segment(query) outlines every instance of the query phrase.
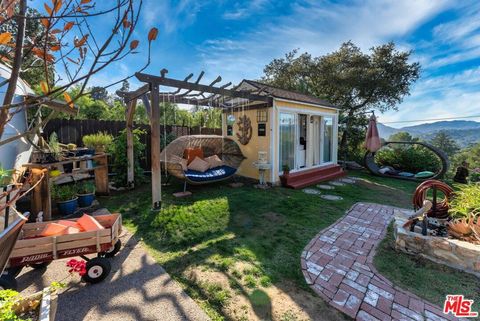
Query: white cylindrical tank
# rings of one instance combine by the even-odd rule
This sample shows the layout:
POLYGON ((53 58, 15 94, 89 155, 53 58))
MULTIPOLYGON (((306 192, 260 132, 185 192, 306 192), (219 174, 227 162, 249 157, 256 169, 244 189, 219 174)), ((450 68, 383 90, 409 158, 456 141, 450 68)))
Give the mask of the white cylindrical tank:
MULTIPOLYGON (((22 138, 1 146, 0 147, 0 165, 5 169, 19 169, 23 163, 28 163, 32 149, 31 144, 26 139, 22 138)), ((20 112, 15 114, 6 125, 1 140, 4 140, 25 132, 28 128, 26 108, 20 112)), ((23 101, 25 96, 29 94, 34 94, 33 90, 23 80, 19 79, 13 102, 18 103, 23 101)), ((10 78, 11 70, 6 66, 0 63, 0 83, 10 78)), ((0 87, 0 105, 3 105, 4 96, 8 87, 8 83, 0 87)))
MULTIPOLYGON (((24 138, 19 138, 7 144, 0 146, 0 166, 5 169, 20 169, 23 164, 28 163, 34 147, 24 138)), ((0 142, 4 140, 25 132, 28 128, 27 115, 26 109, 24 107, 22 110, 14 115, 5 126, 3 135, 0 139, 0 142)), ((18 79, 17 86, 13 102, 14 103, 24 102, 24 97, 30 94, 34 94, 33 90, 22 80, 18 79)), ((3 83, 5 80, 10 78, 11 73, 11 69, 0 63, 0 83, 3 83)), ((9 84, 5 84, 0 87, 0 106, 3 105, 3 101, 9 84)), ((0 210, 0 232, 4 229, 5 223, 5 210, 0 210)), ((15 216, 13 212, 11 212, 8 220, 10 224, 15 216)), ((6 199, 5 197, 0 200, 0 207, 5 204, 6 199)), ((10 194, 11 199, 14 197, 16 192, 10 194)), ((7 187, 0 186, 0 191, 7 187)), ((15 109, 11 109, 13 112, 15 109)))

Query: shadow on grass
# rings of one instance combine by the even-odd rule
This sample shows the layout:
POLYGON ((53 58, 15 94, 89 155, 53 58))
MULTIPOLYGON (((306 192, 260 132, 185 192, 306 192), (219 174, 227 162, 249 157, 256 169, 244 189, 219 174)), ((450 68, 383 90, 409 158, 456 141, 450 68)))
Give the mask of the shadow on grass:
POLYGON ((356 202, 372 202, 405 207, 410 203, 410 196, 405 190, 414 189, 414 184, 405 184, 400 187, 389 185, 388 179, 379 180, 375 177, 375 182, 362 182, 361 186, 351 185, 336 188, 327 193, 344 197, 342 201, 334 202, 325 201, 316 195, 307 195, 301 191, 278 188, 267 190, 255 190, 247 180, 242 188, 232 188, 226 183, 189 187, 193 194, 191 198, 175 199, 170 194, 183 188, 181 182, 173 180, 170 186, 163 188, 164 205, 188 206, 201 200, 227 199, 229 216, 228 226, 222 231, 210 235, 206 234, 202 239, 181 244, 172 244, 164 231, 152 227, 151 223, 160 213, 150 212, 150 186, 146 185, 127 193, 123 193, 101 201, 108 209, 122 212, 125 224, 134 230, 136 237, 142 239, 152 252, 155 258, 174 278, 183 283, 188 294, 201 303, 213 318, 218 320, 231 318, 225 311, 225 301, 214 297, 199 283, 185 277, 185 272, 192 268, 207 268, 224 275, 238 292, 242 296, 249 300, 252 310, 259 319, 268 320, 272 318, 272 299, 258 284, 262 278, 270 280, 273 285, 286 294, 313 320, 344 320, 344 316, 332 309, 319 298, 315 297, 303 278, 300 266, 300 255, 305 245, 322 229, 330 225, 340 217, 356 202), (234 270, 234 264, 228 263, 231 258, 235 262, 243 262, 258 269, 258 274, 251 278, 257 285, 248 290, 244 284, 247 277, 231 275, 240 272, 234 270), (314 304, 304 301, 305 295, 315 300, 314 304))

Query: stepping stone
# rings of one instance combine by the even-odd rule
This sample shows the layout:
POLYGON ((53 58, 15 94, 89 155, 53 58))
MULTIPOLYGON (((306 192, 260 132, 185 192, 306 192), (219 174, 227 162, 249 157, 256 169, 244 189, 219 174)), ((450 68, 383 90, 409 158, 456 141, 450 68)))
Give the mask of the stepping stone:
POLYGON ((335 187, 330 185, 326 185, 318 184, 320 185, 316 185, 316 187, 321 189, 328 190, 333 190, 334 188, 335 187))
POLYGON ((333 181, 328 183, 331 185, 336 186, 345 186, 345 183, 343 183, 339 181, 333 181))
POLYGON ((189 191, 184 191, 186 192, 181 192, 173 193, 173 195, 174 197, 179 198, 188 197, 192 195, 193 194, 189 191))
POLYGON ((352 184, 356 183, 356 180, 354 180, 350 178, 343 178, 338 180, 343 183, 352 184))
POLYGON ((322 193, 320 191, 315 189, 307 188, 308 189, 303 189, 303 192, 307 194, 318 195, 322 193))
POLYGON ((229 186, 233 188, 238 188, 243 187, 244 184, 240 182, 232 182, 234 183, 230 183, 229 186))
POLYGON ((334 201, 343 200, 343 198, 339 196, 333 195, 322 195, 320 196, 322 199, 334 201))

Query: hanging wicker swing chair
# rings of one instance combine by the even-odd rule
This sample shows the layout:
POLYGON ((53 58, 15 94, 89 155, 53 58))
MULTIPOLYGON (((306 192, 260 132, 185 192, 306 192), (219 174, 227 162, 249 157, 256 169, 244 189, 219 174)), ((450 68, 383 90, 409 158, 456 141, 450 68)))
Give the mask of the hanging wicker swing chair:
POLYGON ((382 147, 382 148, 392 144, 415 145, 423 146, 435 154, 439 158, 440 162, 440 169, 435 173, 431 176, 423 178, 407 177, 396 175, 382 174, 380 171, 380 166, 375 163, 375 153, 371 152, 367 152, 364 157, 364 162, 367 169, 373 174, 379 176, 415 181, 423 181, 427 179, 439 179, 443 177, 447 171, 449 166, 448 157, 443 151, 427 143, 421 142, 400 141, 396 142, 392 141, 393 142, 385 142, 382 147))
POLYGON ((169 174, 189 184, 195 185, 206 184, 225 180, 233 176, 237 171, 240 165, 245 158, 240 148, 236 142, 229 138, 215 135, 192 135, 188 136, 181 136, 172 141, 161 153, 161 158, 162 167, 167 170, 169 174), (184 153, 187 148, 201 148, 205 157, 216 155, 223 160, 223 165, 218 167, 212 168, 203 173, 198 171, 188 170, 184 171, 182 167, 181 162, 184 156, 184 153))

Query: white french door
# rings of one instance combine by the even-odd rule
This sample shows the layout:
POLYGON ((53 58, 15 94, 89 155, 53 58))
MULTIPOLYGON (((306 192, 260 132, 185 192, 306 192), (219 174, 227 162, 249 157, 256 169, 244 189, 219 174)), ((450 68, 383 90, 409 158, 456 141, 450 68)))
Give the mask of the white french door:
POLYGON ((306 133, 302 134, 299 122, 302 116, 307 114, 299 114, 292 111, 287 111, 281 110, 279 113, 279 141, 278 168, 279 174, 283 174, 283 168, 286 164, 292 171, 306 169, 332 163, 337 160, 334 155, 336 149, 334 140, 335 130, 335 121, 334 116, 318 115, 306 115, 306 133), (301 137, 307 140, 306 150, 299 150, 302 145, 301 141, 301 137))
POLYGON ((279 115, 279 172, 283 174, 283 167, 288 166, 292 170, 296 169, 295 162, 296 136, 297 129, 296 120, 297 118, 295 113, 285 112, 280 112, 279 115))

